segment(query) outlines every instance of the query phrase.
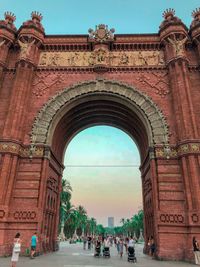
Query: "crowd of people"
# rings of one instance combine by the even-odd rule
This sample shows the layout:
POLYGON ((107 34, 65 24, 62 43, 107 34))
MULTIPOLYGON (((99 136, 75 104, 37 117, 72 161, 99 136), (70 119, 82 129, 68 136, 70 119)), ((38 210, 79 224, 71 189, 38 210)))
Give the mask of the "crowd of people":
POLYGON ((84 236, 82 237, 83 245, 83 249, 89 249, 89 250, 94 247, 95 249, 95 253, 100 250, 100 255, 102 254, 103 256, 103 251, 106 249, 110 250, 110 247, 115 246, 120 257, 123 257, 124 251, 127 253, 129 251, 134 249, 135 245, 138 241, 137 238, 130 236, 131 237, 117 236, 112 236, 112 235, 104 237, 105 236, 93 236, 87 235, 89 236, 84 236))
MULTIPOLYGON (((85 235, 79 241, 83 242, 83 249, 86 250, 86 249, 90 250, 94 247, 95 251, 94 256, 98 255, 99 256, 104 255, 104 252, 107 251, 110 257, 110 247, 115 246, 117 250, 118 254, 122 259, 124 252, 129 255, 129 253, 133 255, 135 252, 135 245, 138 241, 137 239, 132 237, 133 236, 128 237, 120 236, 97 236, 85 235)), ((12 257, 11 258, 12 267, 16 267, 19 257, 21 250, 22 240, 19 233, 17 233, 13 241, 12 257)), ((197 239, 193 236, 192 242, 195 259, 195 263, 200 266, 200 248, 197 239)), ((30 248, 31 246, 30 254, 30 258, 33 259, 35 258, 36 248, 38 241, 37 233, 34 233, 30 240, 30 248)), ((152 235, 148 240, 147 245, 147 253, 154 258, 156 253, 156 244, 152 235)))

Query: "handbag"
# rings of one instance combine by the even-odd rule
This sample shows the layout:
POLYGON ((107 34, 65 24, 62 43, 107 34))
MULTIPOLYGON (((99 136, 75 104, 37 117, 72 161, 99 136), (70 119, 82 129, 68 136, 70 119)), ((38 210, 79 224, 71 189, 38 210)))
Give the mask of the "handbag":
POLYGON ((17 243, 14 244, 14 251, 15 253, 19 253, 21 250, 21 244, 17 242, 17 243))

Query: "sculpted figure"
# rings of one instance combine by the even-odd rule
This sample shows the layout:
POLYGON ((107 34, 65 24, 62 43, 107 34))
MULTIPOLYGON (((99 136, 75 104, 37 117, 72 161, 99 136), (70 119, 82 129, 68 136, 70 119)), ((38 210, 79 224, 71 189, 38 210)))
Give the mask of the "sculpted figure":
POLYGON ((41 58, 40 61, 40 65, 47 65, 47 55, 48 54, 44 53, 41 58))
POLYGON ((57 66, 58 64, 58 60, 59 62, 60 55, 57 53, 54 54, 53 52, 50 57, 50 60, 49 65, 57 66))
POLYGON ((119 63, 123 65, 128 65, 129 61, 129 58, 127 54, 125 53, 123 53, 120 58, 120 62, 119 63))
POLYGON ((77 65, 78 61, 79 63, 79 54, 75 52, 76 53, 72 53, 68 59, 68 62, 70 66, 74 66, 77 65))
POLYGON ((19 40, 18 41, 18 42, 20 46, 20 58, 27 58, 29 56, 30 52, 32 46, 35 41, 34 40, 30 43, 26 42, 27 43, 24 43, 19 40))
POLYGON ((91 53, 91 54, 88 59, 88 63, 91 67, 92 66, 95 64, 95 57, 94 53, 91 53))
POLYGON ((147 58, 143 55, 141 51, 140 51, 138 55, 139 63, 138 65, 148 65, 148 63, 147 58))
POLYGON ((109 63, 109 65, 113 66, 117 65, 117 61, 116 63, 118 56, 114 53, 110 52, 108 57, 109 63))
POLYGON ((179 40, 177 40, 174 36, 174 39, 172 39, 168 37, 168 40, 172 45, 175 52, 175 55, 178 56, 184 56, 184 44, 186 43, 187 39, 187 37, 183 38, 185 39, 179 40))
POLYGON ((106 59, 106 52, 104 50, 100 49, 97 51, 96 58, 97 65, 98 63, 102 64, 100 63, 105 63, 106 59))

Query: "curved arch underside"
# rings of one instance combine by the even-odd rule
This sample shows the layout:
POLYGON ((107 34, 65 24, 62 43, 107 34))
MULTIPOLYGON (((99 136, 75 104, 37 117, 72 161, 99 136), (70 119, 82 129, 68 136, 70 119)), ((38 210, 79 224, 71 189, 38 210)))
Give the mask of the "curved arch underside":
POLYGON ((32 139, 37 143, 50 145, 57 156, 61 159, 66 146, 75 134, 88 127, 96 125, 110 125, 121 129, 130 135, 135 141, 138 146, 142 159, 146 154, 148 148, 156 144, 166 144, 168 141, 168 129, 165 118, 162 113, 149 97, 132 87, 115 81, 98 80, 78 84, 72 87, 68 88, 54 96, 47 104, 43 106, 35 120, 32 131, 32 139))
POLYGON ((115 101, 107 95, 103 95, 99 100, 99 96, 91 95, 82 101, 75 101, 74 105, 62 118, 57 125, 54 132, 52 140, 52 148, 55 153, 60 158, 63 152, 63 149, 76 134, 82 130, 88 127, 96 125, 107 125, 116 127, 124 131, 131 136, 137 144, 141 154, 143 156, 148 148, 148 138, 145 127, 138 116, 130 109, 124 106, 121 100, 120 103, 115 101))

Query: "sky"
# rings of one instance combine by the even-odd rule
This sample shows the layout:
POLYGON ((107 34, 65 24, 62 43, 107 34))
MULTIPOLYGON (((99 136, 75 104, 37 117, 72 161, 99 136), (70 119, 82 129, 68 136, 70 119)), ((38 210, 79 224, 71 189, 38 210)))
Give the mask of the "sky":
POLYGON ((115 28, 116 33, 151 33, 158 32, 159 26, 162 20, 162 14, 165 9, 170 7, 176 9, 176 15, 182 19, 187 26, 189 26, 191 22, 191 13, 195 8, 200 7, 200 0, 116 0, 73 0, 75 1, 67 0, 35 0, 31 1, 23 0, 0 0, 0 17, 3 18, 4 11, 11 11, 16 15, 17 19, 15 23, 17 27, 21 26, 23 22, 29 19, 32 11, 38 11, 42 13, 43 17, 43 25, 47 34, 87 34, 88 29, 93 28, 100 23, 106 24, 111 28, 115 28))
MULTIPOLYGON (((0 19, 3 19, 4 12, 9 11, 13 12, 17 18, 15 24, 18 29, 23 22, 29 19, 32 11, 38 11, 42 13, 43 17, 42 23, 45 29, 45 34, 87 34, 89 28, 94 28, 99 24, 106 24, 110 28, 115 28, 115 34, 129 33, 157 33, 160 25, 163 19, 161 14, 168 8, 174 8, 178 17, 189 27, 192 19, 191 13, 195 8, 200 7, 200 0, 100 0, 59 0, 55 1, 51 0, 36 0, 32 1, 22 0, 0 0, 0 19)), ((115 217, 115 224, 119 224, 120 219, 130 217, 142 207, 141 184, 140 173, 137 167, 122 168, 118 167, 91 167, 85 168, 66 167, 64 175, 70 182, 73 188, 72 202, 76 205, 84 205, 88 212, 88 216, 97 218, 98 223, 102 223, 107 226, 107 217, 111 216, 115 217)), ((100 126, 87 129, 81 132, 72 139, 66 151, 64 165, 77 165, 82 164, 89 165, 108 164, 112 165, 129 164, 140 165, 139 153, 134 143, 127 134, 117 129, 110 127, 100 126)))
POLYGON ((72 198, 72 203, 84 206, 88 212, 88 215, 97 219, 97 222, 107 227, 108 217, 114 217, 115 225, 120 225, 121 218, 130 218, 142 208, 141 181, 139 169, 140 161, 138 149, 132 139, 125 133, 117 128, 106 126, 95 126, 82 131, 74 137, 67 147, 65 158, 65 162, 66 168, 64 172, 64 176, 70 183, 73 189, 72 198), (87 166, 85 167, 71 167, 75 165, 87 166))

